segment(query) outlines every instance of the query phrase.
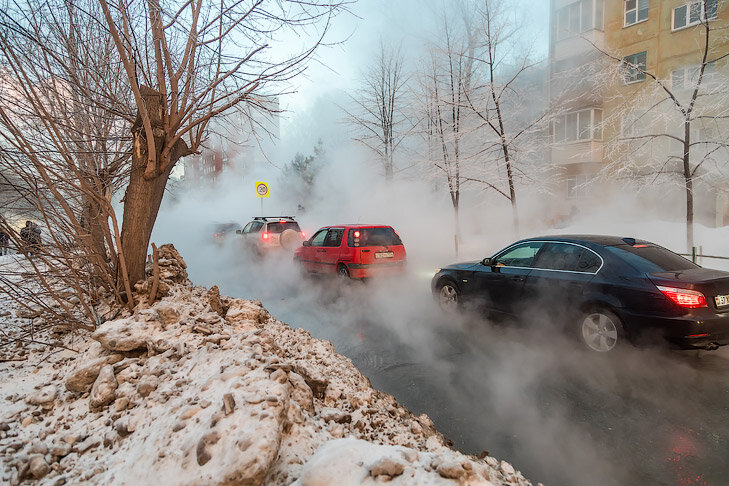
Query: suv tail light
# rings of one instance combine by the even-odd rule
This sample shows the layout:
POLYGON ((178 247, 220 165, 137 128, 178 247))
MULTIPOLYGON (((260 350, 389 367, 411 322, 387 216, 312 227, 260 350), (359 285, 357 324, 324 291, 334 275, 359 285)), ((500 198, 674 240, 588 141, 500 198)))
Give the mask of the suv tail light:
POLYGON ((267 232, 263 232, 261 236, 261 238, 265 241, 269 239, 269 233, 267 232))
POLYGON ((693 290, 660 286, 656 286, 660 291, 673 302, 682 307, 689 308, 696 308, 707 307, 706 297, 700 292, 693 290))

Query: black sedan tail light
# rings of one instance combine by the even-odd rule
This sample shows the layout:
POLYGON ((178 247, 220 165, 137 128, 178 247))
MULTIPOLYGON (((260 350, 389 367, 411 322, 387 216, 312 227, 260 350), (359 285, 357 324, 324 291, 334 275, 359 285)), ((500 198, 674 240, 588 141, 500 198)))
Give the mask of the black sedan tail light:
POLYGON ((687 308, 698 308, 707 307, 706 297, 701 292, 693 290, 669 287, 661 286, 656 286, 660 291, 673 302, 682 307, 687 308))

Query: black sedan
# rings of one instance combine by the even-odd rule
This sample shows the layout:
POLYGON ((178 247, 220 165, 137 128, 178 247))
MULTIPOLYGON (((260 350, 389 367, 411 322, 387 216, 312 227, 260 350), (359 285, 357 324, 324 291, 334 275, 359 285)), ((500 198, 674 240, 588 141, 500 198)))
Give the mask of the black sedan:
POLYGON ((545 320, 561 325, 568 332, 575 332, 587 347, 597 352, 607 352, 627 341, 635 342, 659 336, 683 348, 715 349, 719 346, 729 344, 729 272, 702 268, 677 254, 651 242, 614 236, 572 235, 534 238, 519 241, 481 261, 454 264, 438 270, 431 283, 434 296, 445 311, 452 311, 464 304, 483 310, 493 317, 504 316, 530 322, 545 320))

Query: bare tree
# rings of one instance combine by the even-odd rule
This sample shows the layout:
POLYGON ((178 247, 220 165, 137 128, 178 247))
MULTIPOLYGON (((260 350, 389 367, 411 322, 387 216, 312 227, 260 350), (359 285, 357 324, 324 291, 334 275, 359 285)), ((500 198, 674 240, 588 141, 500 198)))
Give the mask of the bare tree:
POLYGON ((726 79, 718 68, 728 56, 726 22, 710 22, 710 4, 704 0, 697 15, 700 20, 695 28, 701 30, 694 63, 674 72, 673 79, 666 79, 648 69, 644 59, 626 58, 604 49, 598 49, 620 68, 616 82, 649 81, 646 85, 634 90, 626 90, 611 102, 617 105, 605 122, 621 127, 609 151, 612 162, 606 170, 633 178, 656 180, 661 176, 678 177, 685 193, 686 221, 686 242, 689 252, 694 245, 694 227, 696 184, 699 180, 710 185, 718 179, 725 181, 729 147, 725 121, 729 116, 729 96, 726 79))
POLYGON ((541 184, 546 167, 543 163, 547 141, 545 137, 548 108, 543 86, 543 72, 538 69, 539 62, 531 61, 530 50, 521 46, 524 37, 515 21, 508 18, 500 3, 493 0, 474 1, 461 0, 443 23, 440 40, 431 48, 426 70, 419 73, 421 91, 417 97, 420 103, 421 119, 420 126, 427 143, 427 159, 440 177, 444 177, 454 210, 456 230, 456 250, 460 236, 459 215, 462 191, 467 185, 483 190, 492 190, 509 201, 512 208, 514 225, 518 234, 517 187, 519 183, 541 184))
POLYGON ((470 36, 458 36, 450 22, 444 21, 442 44, 431 48, 428 64, 428 72, 421 73, 422 105, 425 133, 428 141, 430 162, 439 174, 445 177, 454 213, 455 231, 455 250, 457 255, 460 237, 460 223, 459 216, 461 189, 462 185, 467 179, 463 168, 464 160, 468 160, 468 152, 463 152, 468 138, 473 132, 468 119, 468 94, 472 89, 473 66, 474 61, 472 40, 470 36))
MULTIPOLYGON (((469 106, 480 119, 487 133, 482 152, 488 160, 502 163, 506 173, 506 189, 502 189, 491 172, 491 180, 479 180, 509 200, 512 207, 515 231, 518 235, 519 220, 517 206, 516 175, 533 182, 539 179, 538 174, 523 170, 515 164, 519 151, 528 156, 536 157, 535 145, 545 146, 538 143, 544 130, 548 112, 546 103, 540 107, 538 86, 542 79, 528 79, 541 62, 532 60, 529 51, 521 52, 517 41, 522 30, 505 16, 498 3, 491 0, 485 0, 477 6, 475 41, 477 45, 474 56, 476 67, 480 73, 478 83, 471 92, 465 91, 469 106), (526 100, 531 100, 531 106, 527 105, 526 100)), ((537 164, 532 164, 531 169, 535 172, 537 164)))
POLYGON ((241 112, 269 112, 278 104, 268 102, 285 90, 286 82, 301 72, 321 42, 334 15, 346 9, 347 1, 281 2, 273 1, 223 2, 213 6, 199 2, 168 3, 134 1, 111 6, 106 2, 72 1, 4 2, 0 14, 0 127, 0 161, 3 185, 2 213, 29 214, 43 222, 43 244, 31 247, 21 237, 15 225, 2 221, 19 251, 26 252, 38 278, 22 292, 23 276, 1 275, 0 286, 26 307, 42 303, 57 322, 60 314, 82 328, 97 324, 99 296, 114 296, 132 306, 132 284, 144 278, 147 247, 170 171, 181 156, 196 153, 206 138, 210 121, 236 107, 246 107, 241 112), (275 55, 270 45, 292 35, 301 34, 301 48, 296 55, 275 55), (112 203, 114 192, 125 187, 124 216, 120 225, 112 203), (68 304, 69 290, 80 296, 81 315, 68 304))
POLYGON ((130 181, 125 193, 122 235, 122 250, 128 262, 129 278, 134 282, 143 278, 145 261, 149 240, 170 172, 181 157, 196 153, 205 138, 210 120, 239 104, 255 105, 265 112, 269 105, 260 101, 276 94, 275 85, 300 73, 327 31, 330 19, 347 5, 345 1, 297 1, 283 2, 259 0, 245 2, 233 1, 213 5, 202 2, 162 3, 158 0, 113 5, 101 0, 104 19, 113 39, 134 96, 134 105, 138 114, 132 129, 133 145, 130 181), (295 55, 276 60, 268 48, 278 34, 307 26, 320 26, 320 35, 295 55))
POLYGON ((350 111, 345 109, 349 122, 356 128, 358 133, 355 140, 372 150, 378 157, 383 167, 386 180, 392 180, 395 169, 395 151, 412 130, 413 124, 408 116, 409 108, 405 90, 408 79, 404 71, 404 59, 400 48, 391 47, 380 41, 380 49, 373 65, 362 75, 362 87, 350 97, 357 109, 350 111))
POLYGON ((55 322, 64 321, 79 327, 98 320, 94 305, 99 303, 101 294, 111 294, 122 300, 116 277, 118 263, 123 260, 118 253, 120 234, 111 201, 113 192, 121 186, 126 173, 131 139, 123 121, 130 123, 134 118, 128 110, 129 91, 115 64, 114 47, 106 30, 98 23, 86 24, 69 3, 28 3, 21 8, 5 4, 0 22, 0 53, 4 68, 0 82, 0 166, 8 185, 1 210, 10 217, 42 220, 43 245, 30 249, 11 222, 2 221, 19 251, 33 254, 32 265, 38 276, 37 281, 6 276, 0 284, 22 306, 45 303, 46 312, 55 322), (83 312, 79 315, 68 305, 69 289, 76 295, 83 312))
MULTIPOLYGON (((131 151, 108 149, 103 146, 110 137, 85 130, 78 139, 97 141, 84 152, 104 157, 119 155, 119 162, 130 163, 129 178, 124 197, 124 212, 119 241, 107 241, 106 248, 115 250, 116 280, 134 283, 144 277, 147 248, 170 172, 181 157, 197 153, 205 140, 211 120, 240 105, 266 114, 277 104, 268 102, 286 89, 284 83, 304 70, 305 64, 323 40, 333 16, 345 9, 348 1, 316 0, 312 2, 261 0, 221 2, 215 5, 198 2, 134 1, 112 5, 105 2, 31 2, 27 5, 6 4, 2 42, 7 65, 12 66, 11 81, 28 102, 21 108, 30 110, 44 139, 70 152, 58 119, 76 114, 79 106, 101 111, 109 121, 100 125, 94 118, 84 122, 90 128, 107 127, 131 129, 131 151), (277 55, 271 48, 272 43, 299 32, 302 46, 294 55, 277 55), (107 80, 113 84, 119 80, 129 96, 117 101, 121 106, 98 102, 96 93, 106 94, 113 88, 103 85, 107 80), (24 59, 21 50, 26 43, 39 53, 34 59, 24 59), (37 61, 50 63, 55 70, 45 73, 35 72, 37 61), (55 106, 42 106, 37 100, 42 95, 55 98, 55 106), (99 35, 80 38, 86 25, 99 35), (59 74, 56 66, 62 66, 66 72, 59 74), (108 77, 102 68, 114 70, 108 77), (59 30, 64 32, 62 37, 53 36, 59 30)), ((35 173, 43 177, 55 161, 41 160, 33 143, 23 139, 27 128, 17 121, 21 113, 8 113, 3 123, 14 128, 10 131, 15 150, 29 156, 35 173)), ((75 177, 80 189, 107 195, 112 183, 103 167, 90 170, 76 159, 70 164, 79 169, 75 177)), ((88 217, 76 225, 88 224, 99 211, 93 204, 108 205, 88 194, 88 217)), ((51 192, 61 187, 49 175, 43 182, 51 192)), ((63 206, 63 190, 57 190, 56 202, 63 206)), ((99 232, 91 230, 91 238, 99 243, 99 232)), ((125 283, 128 300, 130 285, 125 283)))

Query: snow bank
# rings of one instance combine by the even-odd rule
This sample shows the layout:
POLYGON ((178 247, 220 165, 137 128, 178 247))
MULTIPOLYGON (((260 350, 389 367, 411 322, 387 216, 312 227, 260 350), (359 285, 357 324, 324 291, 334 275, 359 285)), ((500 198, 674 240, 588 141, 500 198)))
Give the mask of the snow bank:
POLYGON ((447 485, 531 484, 510 465, 490 457, 478 459, 449 449, 427 415, 415 416, 390 396, 373 389, 347 358, 337 353, 331 344, 276 320, 256 301, 220 297, 215 288, 193 287, 186 279, 182 260, 166 255, 162 299, 149 306, 145 305, 149 282, 138 287, 140 302, 133 313, 125 312, 98 327, 91 336, 65 336, 66 350, 3 348, 0 369, 0 456, 0 482, 14 484, 176 484, 296 485, 301 486, 373 484, 389 480, 392 484, 447 485))

